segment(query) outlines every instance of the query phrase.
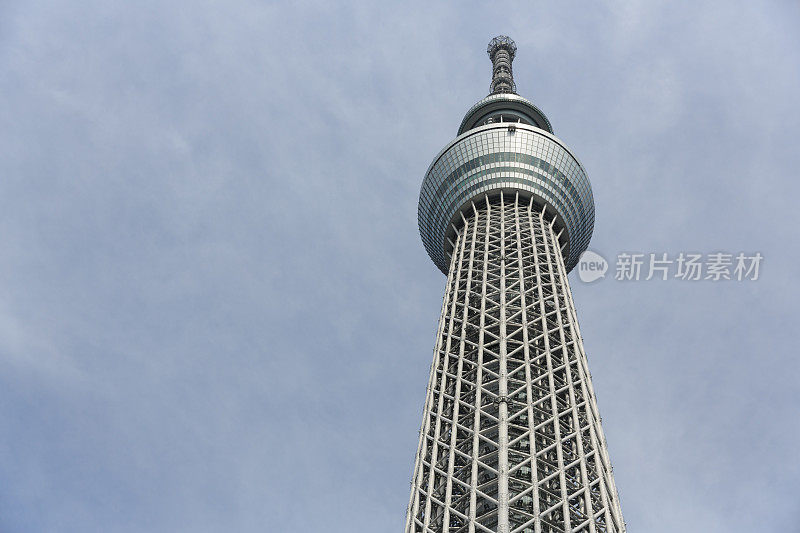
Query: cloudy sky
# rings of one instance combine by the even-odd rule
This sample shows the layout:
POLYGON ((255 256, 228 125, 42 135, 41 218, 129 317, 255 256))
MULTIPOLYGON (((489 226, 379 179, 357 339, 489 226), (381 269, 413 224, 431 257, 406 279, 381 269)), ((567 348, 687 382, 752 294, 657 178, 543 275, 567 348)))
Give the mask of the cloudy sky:
POLYGON ((800 7, 795 2, 550 2, 368 3, 220 1, 11 1, 0 5, 0 532, 401 532, 445 278, 426 256, 415 226, 420 181, 433 156, 453 137, 465 110, 487 93, 491 67, 484 48, 493 35, 508 34, 519 44, 515 72, 518 90, 547 112, 556 132, 579 156, 593 183, 598 216, 591 248, 613 262, 607 277, 589 285, 570 275, 625 517, 631 532, 800 532, 800 363, 797 358, 800 129, 800 7), (764 257, 757 282, 614 281, 613 259, 622 252, 760 252, 764 257))

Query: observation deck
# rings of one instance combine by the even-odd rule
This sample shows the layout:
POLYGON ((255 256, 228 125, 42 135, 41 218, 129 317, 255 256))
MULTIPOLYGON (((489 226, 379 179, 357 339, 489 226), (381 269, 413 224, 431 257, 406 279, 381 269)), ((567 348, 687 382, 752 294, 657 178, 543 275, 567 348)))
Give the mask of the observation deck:
POLYGON ((456 234, 462 223, 462 215, 473 211, 473 203, 508 193, 530 200, 553 221, 567 270, 571 270, 588 246, 594 228, 594 202, 590 182, 582 165, 566 145, 554 135, 550 122, 542 111, 527 99, 516 94, 510 65, 517 48, 509 38, 501 36, 491 42, 487 51, 493 63, 492 93, 471 107, 462 121, 457 136, 434 159, 427 171, 421 187, 418 209, 419 230, 426 250, 438 269, 447 274, 456 234))

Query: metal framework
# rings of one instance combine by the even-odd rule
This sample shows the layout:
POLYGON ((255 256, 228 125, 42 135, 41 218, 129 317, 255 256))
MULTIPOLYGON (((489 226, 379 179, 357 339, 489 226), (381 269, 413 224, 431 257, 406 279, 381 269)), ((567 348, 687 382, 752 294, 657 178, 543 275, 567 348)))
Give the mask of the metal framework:
MULTIPOLYGON (((448 277, 429 380, 405 526, 406 533, 553 533, 557 532, 624 533, 625 526, 566 274, 586 248, 593 228, 594 206, 588 179, 579 163, 550 131, 536 126, 538 109, 517 96, 509 99, 488 98, 473 106, 463 124, 474 124, 437 156, 426 175, 420 198, 419 222, 424 244, 436 264, 445 271, 449 255, 448 277), (472 119, 486 113, 505 114, 515 111, 531 121, 501 127, 472 119), (449 228, 440 222, 450 218, 449 228)), ((490 58, 508 55, 508 73, 517 46, 503 35, 489 43, 490 58)))
POLYGON ((503 195, 472 204, 472 216, 464 217, 452 259, 426 401, 406 528, 407 532, 618 532, 624 529, 606 447, 562 257, 552 222, 533 200, 503 195))

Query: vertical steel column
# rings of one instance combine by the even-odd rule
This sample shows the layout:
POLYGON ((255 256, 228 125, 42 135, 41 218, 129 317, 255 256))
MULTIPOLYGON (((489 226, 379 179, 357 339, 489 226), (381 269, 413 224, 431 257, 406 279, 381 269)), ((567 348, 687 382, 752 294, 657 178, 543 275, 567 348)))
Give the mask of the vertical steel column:
POLYGON ((509 533, 509 507, 508 420, 507 354, 506 307, 506 261, 505 204, 503 195, 501 192, 500 203, 500 255, 499 259, 500 271, 499 355, 499 391, 497 399, 499 414, 498 441, 498 514, 497 529, 498 533, 509 533))

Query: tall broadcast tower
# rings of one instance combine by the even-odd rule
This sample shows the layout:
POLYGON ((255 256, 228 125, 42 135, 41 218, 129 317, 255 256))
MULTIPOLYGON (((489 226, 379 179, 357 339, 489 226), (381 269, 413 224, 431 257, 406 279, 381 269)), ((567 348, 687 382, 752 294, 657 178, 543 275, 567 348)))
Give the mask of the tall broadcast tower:
POLYGON ((459 127, 458 136, 437 155, 423 179, 418 210, 419 228, 426 250, 438 268, 448 277, 432 364, 406 522, 406 533, 498 532, 502 533, 625 532, 625 528, 567 276, 589 244, 594 222, 594 202, 589 180, 579 161, 555 135, 543 112, 517 93, 511 69, 517 46, 509 37, 499 36, 491 41, 487 49, 493 65, 491 94, 470 108, 459 127))

